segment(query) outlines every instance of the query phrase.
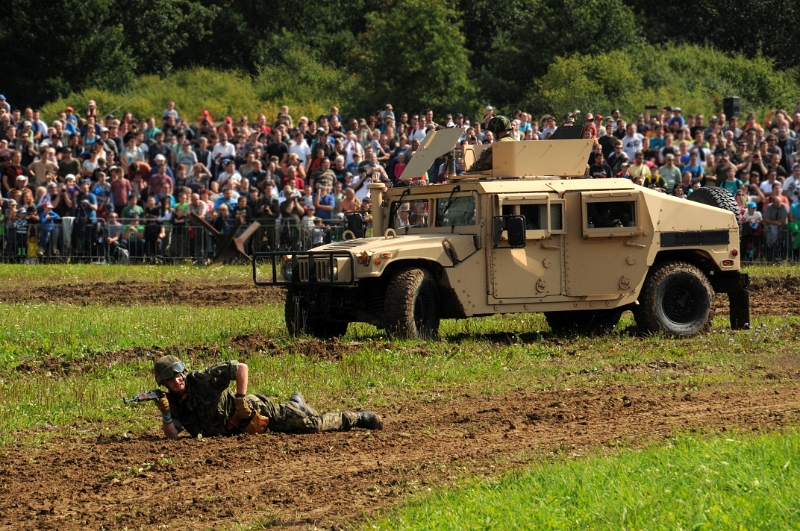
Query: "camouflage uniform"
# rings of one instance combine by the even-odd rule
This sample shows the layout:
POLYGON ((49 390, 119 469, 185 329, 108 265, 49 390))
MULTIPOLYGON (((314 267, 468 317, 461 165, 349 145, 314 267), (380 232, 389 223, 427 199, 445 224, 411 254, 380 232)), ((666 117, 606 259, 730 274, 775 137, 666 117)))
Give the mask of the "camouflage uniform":
MULTIPOLYGON (((235 393, 228 388, 230 383, 235 380, 238 369, 238 361, 231 361, 213 365, 201 371, 192 371, 185 376, 186 388, 186 397, 182 401, 177 393, 170 392, 166 393, 175 426, 179 432, 185 430, 194 437, 198 436, 233 435, 243 432, 238 429, 228 429, 227 424, 228 420, 235 415, 235 393)), ((269 418, 268 430, 278 432, 303 433, 315 433, 325 431, 345 431, 357 426, 358 414, 350 412, 319 414, 312 408, 306 405, 299 393, 295 393, 288 403, 278 404, 272 403, 266 396, 255 394, 246 395, 246 400, 252 409, 269 418)))
MULTIPOLYGON (((492 150, 491 146, 484 150, 481 154, 477 161, 469 168, 469 171, 485 171, 493 169, 492 150)), ((496 116, 490 120, 486 129, 496 135, 502 132, 512 130, 511 122, 504 116, 496 116)), ((515 138, 510 134, 502 138, 496 140, 496 142, 506 142, 515 141, 515 138)))

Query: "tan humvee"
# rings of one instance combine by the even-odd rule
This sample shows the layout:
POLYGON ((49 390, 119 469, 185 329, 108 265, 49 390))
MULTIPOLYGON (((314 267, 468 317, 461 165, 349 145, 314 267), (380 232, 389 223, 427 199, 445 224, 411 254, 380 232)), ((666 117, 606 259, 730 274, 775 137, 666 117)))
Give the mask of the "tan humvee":
MULTIPOLYGON (((349 322, 369 322, 398 337, 435 338, 441 318, 463 318, 501 313, 543 312, 554 332, 594 333, 611 329, 625 310, 632 310, 639 330, 689 336, 702 332, 712 323, 714 290, 730 295, 732 328, 744 328, 750 320, 747 276, 740 273, 739 227, 729 193, 719 188, 695 192, 693 202, 637 186, 625 179, 582 179, 592 140, 556 140, 493 143, 493 169, 485 172, 468 172, 446 184, 385 189, 380 183, 369 183, 375 237, 332 243, 305 252, 258 253, 253 259, 255 283, 287 287, 285 315, 289 333, 308 333, 322 338, 344 334, 349 322)), ((462 131, 451 129, 428 134, 401 178, 421 177, 437 158, 452 151, 462 131)), ((484 146, 465 146, 464 159, 467 168, 478 157, 484 146)))

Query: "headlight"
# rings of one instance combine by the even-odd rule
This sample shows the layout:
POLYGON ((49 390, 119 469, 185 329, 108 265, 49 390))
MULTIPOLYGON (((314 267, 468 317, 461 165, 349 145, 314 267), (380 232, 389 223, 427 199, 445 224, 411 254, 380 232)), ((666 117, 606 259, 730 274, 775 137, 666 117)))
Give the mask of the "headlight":
POLYGON ((337 281, 338 279, 338 264, 334 263, 332 267, 332 276, 331 280, 333 281, 337 281))
POLYGON ((372 253, 368 251, 363 251, 357 258, 358 261, 361 265, 368 266, 370 265, 370 261, 372 256, 372 253))

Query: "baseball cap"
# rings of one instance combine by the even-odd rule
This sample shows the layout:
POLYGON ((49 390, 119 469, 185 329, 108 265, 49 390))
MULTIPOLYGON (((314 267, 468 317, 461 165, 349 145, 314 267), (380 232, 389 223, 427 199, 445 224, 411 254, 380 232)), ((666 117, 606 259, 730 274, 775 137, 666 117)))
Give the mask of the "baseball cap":
POLYGON ((121 169, 120 167, 116 165, 112 165, 109 169, 109 172, 112 172, 116 170, 120 170, 121 169))
POLYGON ((489 111, 493 110, 493 107, 491 106, 487 106, 485 110, 488 112, 489 111))
POLYGON ((602 120, 604 118, 603 115, 599 114, 596 114, 594 117, 595 120, 602 120))
POLYGON ((757 204, 756 203, 751 201, 752 202, 748 202, 747 205, 748 208, 756 208, 757 206, 757 204))
POLYGON ((107 127, 101 127, 100 131, 101 133, 106 132, 108 132, 109 131, 107 127))
POLYGON ((95 100, 89 100, 88 105, 96 105, 96 104, 95 100))
POLYGON ((31 127, 32 125, 30 121, 24 121, 23 123, 23 127, 31 127))
POLYGON ((71 106, 67 106, 65 109, 65 112, 74 112, 74 110, 71 106))
POLYGON ((76 178, 74 174, 67 174, 65 178, 66 181, 73 180, 73 182, 76 178))
POLYGON ((22 175, 18 175, 16 179, 18 181, 25 181, 27 178, 24 176, 22 175))
POLYGON ((47 188, 56 188, 58 186, 56 182, 50 182, 49 184, 48 182, 47 188))
POLYGON ((11 206, 16 206, 17 204, 16 200, 13 199, 9 199, 8 201, 8 205, 11 206))
POLYGON ((83 180, 82 184, 86 184, 91 186, 92 182, 91 179, 88 178, 83 180))
POLYGON ((225 119, 226 122, 231 123, 232 121, 232 117, 228 116, 226 116, 225 119))
POLYGON ((624 162, 620 165, 623 167, 629 167, 631 164, 628 162, 624 162))
POLYGON ((184 140, 183 145, 191 145, 191 142, 188 140, 184 140))
POLYGON ((0 94, 0 101, 6 101, 6 96, 2 94, 0 94))
POLYGON ((673 107, 672 110, 674 112, 682 112, 682 109, 679 107, 673 107))
POLYGON ((669 159, 671 160, 675 158, 674 155, 675 154, 667 154, 665 157, 665 159, 669 159))
POLYGON ((156 155, 154 160, 157 161, 164 161, 166 160, 164 156, 161 154, 157 154, 159 155, 156 155))

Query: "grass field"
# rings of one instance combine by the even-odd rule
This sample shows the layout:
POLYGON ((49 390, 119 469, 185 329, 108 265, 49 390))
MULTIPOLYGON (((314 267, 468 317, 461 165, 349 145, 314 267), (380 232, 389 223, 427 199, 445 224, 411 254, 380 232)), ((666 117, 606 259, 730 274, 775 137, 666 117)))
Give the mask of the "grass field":
POLYGON ((704 437, 681 435, 666 445, 639 450, 622 450, 617 455, 539 464, 526 471, 514 472, 496 481, 464 484, 459 488, 419 497, 407 506, 370 522, 364 529, 382 530, 549 529, 707 529, 711 530, 768 529, 796 529, 800 522, 800 473, 797 460, 800 453, 800 432, 792 430, 783 433, 756 436, 740 434, 704 437))
MULTIPOLYGON (((285 331, 281 304, 234 300, 227 304, 123 304, 98 303, 8 303, 0 308, 0 453, 21 445, 35 450, 60 441, 79 441, 98 436, 153 433, 152 405, 123 406, 121 398, 155 387, 150 370, 153 359, 167 352, 180 355, 195 369, 222 359, 245 359, 251 368, 250 391, 283 398, 299 388, 323 410, 348 409, 364 404, 388 412, 412 403, 444 403, 463 396, 502 396, 516 391, 541 392, 639 387, 665 393, 694 392, 716 384, 738 389, 793 388, 800 370, 800 316, 758 316, 752 330, 730 331, 726 317, 716 318, 711 332, 692 339, 636 336, 631 316, 626 314, 614 333, 600 338, 561 338, 552 336, 541 314, 525 314, 442 322, 440 341, 391 341, 373 326, 353 324, 339 345, 289 337, 285 331)), ((794 428, 765 436, 682 435, 665 445, 643 446, 591 457, 551 456, 532 459, 535 466, 480 482, 471 474, 455 477, 445 489, 411 497, 408 505, 368 517, 365 529, 574 529, 674 529, 759 528, 794 528, 799 527, 797 458, 800 434, 794 428)), ((142 283, 142 289, 167 290, 173 283, 250 285, 250 267, 22 266, 0 265, 0 290, 58 290, 60 286, 113 282, 142 283)), ((755 278, 788 278, 800 275, 798 266, 756 266, 747 270, 755 278)), ((245 525, 250 530, 269 526, 270 519, 245 525)))

